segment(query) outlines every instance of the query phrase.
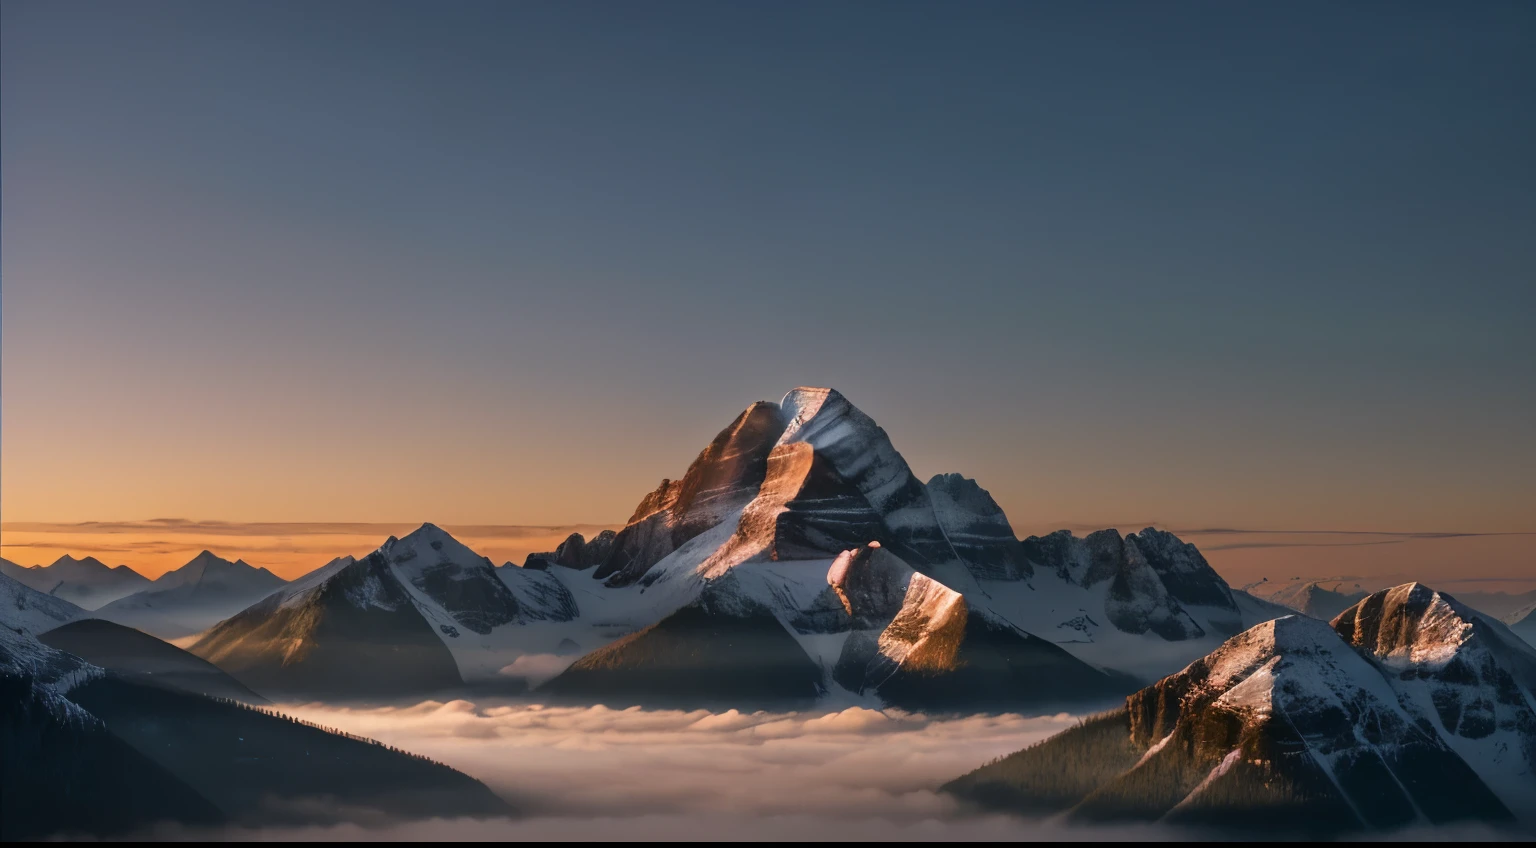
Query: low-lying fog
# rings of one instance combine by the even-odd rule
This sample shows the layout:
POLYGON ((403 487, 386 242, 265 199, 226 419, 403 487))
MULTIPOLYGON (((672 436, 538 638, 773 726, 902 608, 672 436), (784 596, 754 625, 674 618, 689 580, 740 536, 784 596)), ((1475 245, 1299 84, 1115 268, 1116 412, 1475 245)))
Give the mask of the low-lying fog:
MULTIPOLYGON (((220 832, 220 838, 282 839, 525 840, 722 840, 735 839, 1022 840, 1189 839, 1191 833, 1156 827, 1092 828, 968 813, 934 789, 948 779, 1053 734, 1078 720, 1075 715, 936 718, 856 707, 829 713, 755 713, 559 707, 457 700, 404 707, 352 708, 320 704, 282 705, 282 712, 363 735, 437 759, 479 779, 527 814, 522 820, 466 820, 220 832)), ((202 834, 168 832, 158 837, 197 837, 202 834)), ((1461 835, 1479 839, 1490 835, 1479 830, 1461 835)))
POLYGON ((943 720, 857 708, 826 714, 754 713, 493 705, 457 701, 408 707, 354 710, 316 705, 283 707, 287 713, 370 737, 438 759, 482 780, 499 794, 532 815, 609 816, 720 814, 732 816, 834 815, 841 818, 879 817, 906 822, 951 815, 955 803, 934 791, 938 785, 985 762, 1053 734, 1076 720, 1067 715, 1033 718, 1010 715, 943 720))

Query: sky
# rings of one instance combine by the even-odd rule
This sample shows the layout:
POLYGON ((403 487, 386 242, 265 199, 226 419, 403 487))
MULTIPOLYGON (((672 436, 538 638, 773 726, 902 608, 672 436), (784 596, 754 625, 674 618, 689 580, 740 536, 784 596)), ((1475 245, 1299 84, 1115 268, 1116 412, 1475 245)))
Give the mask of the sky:
MULTIPOLYGON (((7 3, 0 24, 0 500, 7 558, 25 523, 184 521, 544 526, 617 525, 662 477, 672 477, 747 404, 804 385, 834 385, 883 425, 919 477, 959 470, 988 487, 1020 529, 1094 526, 1484 533, 1536 532, 1536 111, 1536 7, 1528 3, 775 3, 7 3)), ((1472 564, 1536 575, 1528 538, 1472 564)), ((1358 559, 1363 568, 1396 567, 1386 554, 1358 559)))

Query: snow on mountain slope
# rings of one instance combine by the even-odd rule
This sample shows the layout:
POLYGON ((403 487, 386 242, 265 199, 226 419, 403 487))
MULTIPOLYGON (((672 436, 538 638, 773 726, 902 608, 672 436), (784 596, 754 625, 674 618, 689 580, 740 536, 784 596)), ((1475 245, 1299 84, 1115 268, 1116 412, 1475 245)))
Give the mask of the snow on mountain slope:
POLYGON ((1422 672, 1417 659, 1393 674, 1360 652, 1327 624, 1296 614, 1260 624, 1227 640, 1209 654, 1126 699, 1126 707, 985 766, 946 786, 946 790, 989 807, 1066 813, 1078 821, 1160 821, 1277 836, 1328 838, 1363 829, 1391 830, 1411 825, 1472 821, 1503 825, 1513 818, 1509 807, 1437 727, 1425 722, 1396 686, 1400 674, 1422 672))
POLYGON ((580 533, 572 533, 552 552, 529 553, 522 567, 532 570, 547 568, 552 565, 580 570, 596 567, 604 563, 612 552, 617 535, 614 530, 603 530, 590 540, 586 540, 580 533))
POLYGON ((981 580, 974 602, 1016 626, 1050 640, 1092 665, 1149 680, 1174 671, 1218 646, 1228 635, 1290 611, 1232 591, 1195 550, 1169 533, 1149 528, 1123 537, 1115 530, 1098 531, 1080 539, 1066 530, 1022 541, 1022 556, 1032 576, 1024 580, 981 580))
POLYGON ((824 457, 838 476, 857 490, 884 521, 894 536, 886 542, 916 551, 914 567, 935 566, 958 559, 939 526, 931 497, 890 441, 884 430, 834 389, 800 387, 786 394, 779 405, 788 422, 777 444, 784 445, 800 442, 809 444, 818 456, 824 457))
POLYGON ((1350 590, 1337 581, 1298 580, 1282 582, 1261 581, 1245 588, 1249 593, 1268 601, 1321 620, 1331 620, 1341 612, 1366 596, 1366 592, 1360 591, 1357 583, 1350 590))
POLYGON ((306 591, 319 585, 333 575, 356 562, 356 558, 350 555, 344 555, 332 559, 325 564, 281 586, 262 600, 282 605, 291 605, 292 600, 306 591))
POLYGON ((978 579, 1005 580, 1029 579, 1032 575, 1032 570, 1004 513, 988 492, 974 481, 959 474, 936 474, 926 485, 939 527, 950 546, 978 579))
MULTIPOLYGON (((736 530, 697 567, 711 581, 741 565, 762 560, 823 560, 875 540, 915 570, 964 595, 971 606, 1016 629, 1041 636, 1096 666, 1149 678, 1177 669, 1243 628, 1282 611, 1232 591, 1191 545, 1151 528, 1126 537, 1109 530, 1080 540, 1065 532, 1018 543, 1001 509, 979 485, 958 475, 937 475, 926 486, 918 481, 882 429, 835 390, 802 388, 789 392, 779 404, 754 403, 702 452, 680 484, 669 482, 644 499, 618 537, 609 560, 593 573, 610 587, 647 583, 647 572, 682 543, 738 515, 736 530), (704 509, 693 509, 681 491, 711 492, 704 509), (711 486, 697 482, 703 478, 724 482, 711 486)), ((556 577, 579 594, 573 574, 561 573, 556 577)))
POLYGON ((47 566, 25 568, 5 560, 0 560, 0 572, 35 590, 62 598, 84 609, 94 609, 119 598, 129 595, 150 585, 149 580, 126 566, 108 567, 94 557, 76 558, 66 555, 47 566))
POLYGON ((162 575, 143 590, 108 604, 95 612, 97 617, 138 629, 164 639, 173 639, 199 632, 245 608, 284 584, 283 580, 264 568, 256 568, 240 560, 229 562, 205 550, 180 568, 162 575))
MULTIPOLYGON (((602 697, 615 704, 660 703, 699 706, 736 698, 743 707, 792 702, 828 693, 840 702, 885 704, 932 711, 1004 709, 1103 697, 1115 691, 1118 683, 1053 646, 970 607, 962 595, 914 569, 876 543, 843 552, 835 559, 771 559, 775 534, 761 522, 742 520, 729 540, 704 561, 682 559, 686 546, 647 574, 647 590, 668 589, 671 602, 694 598, 655 624, 588 655, 541 689, 556 695, 602 697)), ((782 501, 782 494, 761 500, 782 501)))
POLYGON ((616 534, 606 561, 597 568, 594 577, 615 586, 626 586, 637 582, 651 567, 691 539, 738 512, 755 494, 767 471, 768 456, 785 425, 777 404, 761 402, 752 404, 704 449, 679 480, 664 480, 657 489, 642 500, 626 526, 616 534))
POLYGON ((211 628, 187 649, 190 653, 206 659, 247 686, 270 695, 320 695, 344 697, 427 693, 456 688, 463 682, 442 636, 416 607, 412 595, 379 550, 362 559, 342 565, 310 587, 290 594, 274 593, 211 628))
POLYGON ((65 600, 42 593, 7 576, 0 574, 0 624, 6 629, 33 634, 41 633, 86 616, 87 612, 65 600))
MULTIPOLYGON (((1305 617, 1290 616, 1259 625, 1227 641, 1218 650, 1127 700, 1132 740, 1147 745, 1172 736, 1179 745, 1165 745, 1162 750, 1176 752, 1190 744, 1215 771, 1232 750, 1240 750, 1243 761, 1266 760, 1271 773, 1316 792, 1333 788, 1363 824, 1376 827, 1400 826, 1417 821, 1443 822, 1467 818, 1504 817, 1508 812, 1440 736, 1424 727, 1398 703, 1397 692, 1375 667, 1340 638, 1327 624, 1305 617), (1441 782, 1455 781, 1457 792, 1446 792, 1441 782)), ((1186 809, 1198 806, 1196 793, 1213 790, 1213 783, 1201 783, 1179 802, 1186 809)))
POLYGON ((1426 586, 1412 582, 1371 594, 1339 615, 1332 624, 1336 631, 1379 666, 1404 705, 1418 720, 1430 725, 1465 759, 1512 811, 1536 821, 1536 675, 1536 653, 1499 623, 1426 586))
MULTIPOLYGON (((1072 656, 1102 671, 1152 676, 1179 668, 1273 609, 1228 588, 1193 547, 1151 528, 1126 537, 1109 530, 1081 540, 1064 533, 1018 543, 1001 509, 978 484, 959 475, 941 475, 921 484, 879 426, 835 390, 799 388, 778 403, 754 402, 712 440, 678 480, 667 480, 640 501, 627 525, 612 537, 569 538, 554 552, 529 556, 526 567, 496 567, 431 524, 376 551, 416 614, 449 650, 462 680, 477 684, 523 679, 534 685, 571 662, 691 609, 682 619, 627 647, 623 657, 638 658, 651 642, 678 651, 713 632, 745 633, 742 622, 788 634, 790 643, 763 634, 765 650, 792 667, 793 644, 821 674, 820 688, 854 700, 901 689, 853 674, 843 655, 848 645, 864 643, 825 578, 835 558, 873 543, 905 573, 902 586, 923 586, 954 603, 943 611, 918 605, 924 628, 958 627, 963 653, 906 675, 891 620, 866 635, 890 664, 892 680, 910 680, 913 697, 946 661, 951 682, 988 669, 1011 681, 1019 668, 1079 668, 1072 656)), ((284 606, 304 605, 333 577, 313 575, 284 590, 284 606)), ((242 613, 242 627, 268 633, 255 619, 278 612, 256 606, 242 613)), ((1061 689, 1095 690, 1104 674, 1093 673, 1061 689)), ((610 651, 599 663, 606 669, 621 659, 610 651)), ((1025 700, 1038 694, 1000 687, 1025 700)))

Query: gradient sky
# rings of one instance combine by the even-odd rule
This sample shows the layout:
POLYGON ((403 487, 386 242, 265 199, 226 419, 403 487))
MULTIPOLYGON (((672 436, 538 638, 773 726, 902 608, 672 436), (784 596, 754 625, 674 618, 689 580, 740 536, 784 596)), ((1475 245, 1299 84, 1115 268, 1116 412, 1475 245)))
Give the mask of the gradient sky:
POLYGON ((883 425, 920 476, 959 470, 982 481, 1021 528, 1102 524, 1473 532, 1536 529, 1536 3, 1286 3, 35 3, 6 0, 0 34, 3 182, 0 246, 0 507, 7 522, 123 521, 170 517, 234 521, 557 524, 621 522, 661 477, 676 475, 745 404, 802 384, 835 385, 883 425))

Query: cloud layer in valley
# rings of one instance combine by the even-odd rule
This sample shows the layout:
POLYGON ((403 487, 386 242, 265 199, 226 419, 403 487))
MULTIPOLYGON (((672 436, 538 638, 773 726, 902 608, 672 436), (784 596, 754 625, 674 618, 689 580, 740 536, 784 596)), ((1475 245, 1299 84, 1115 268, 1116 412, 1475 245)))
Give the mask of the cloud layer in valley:
POLYGON ((886 818, 907 822, 955 814, 955 802, 932 791, 937 785, 988 760, 1044 738, 1072 724, 1069 714, 1031 718, 1013 715, 941 719, 854 707, 838 712, 796 714, 650 710, 473 703, 463 700, 398 708, 352 709, 319 705, 291 706, 287 712, 327 725, 336 726, 441 760, 485 781, 494 790, 533 815, 610 816, 723 814, 761 816, 827 815, 886 818))
MULTIPOLYGON (((1078 717, 1065 714, 1036 717, 1013 715, 941 718, 856 707, 825 713, 756 713, 560 707, 456 700, 395 707, 353 708, 319 704, 285 705, 283 711, 433 757, 477 777, 528 814, 523 819, 452 820, 206 832, 177 829, 155 831, 155 838, 341 841, 428 840, 596 840, 1079 841, 1168 841, 1217 836, 1154 825, 1090 827, 993 815, 975 815, 934 790, 946 780, 1070 726, 1078 717)), ((1393 834, 1393 838, 1498 838, 1508 835, 1481 828, 1393 834)))

